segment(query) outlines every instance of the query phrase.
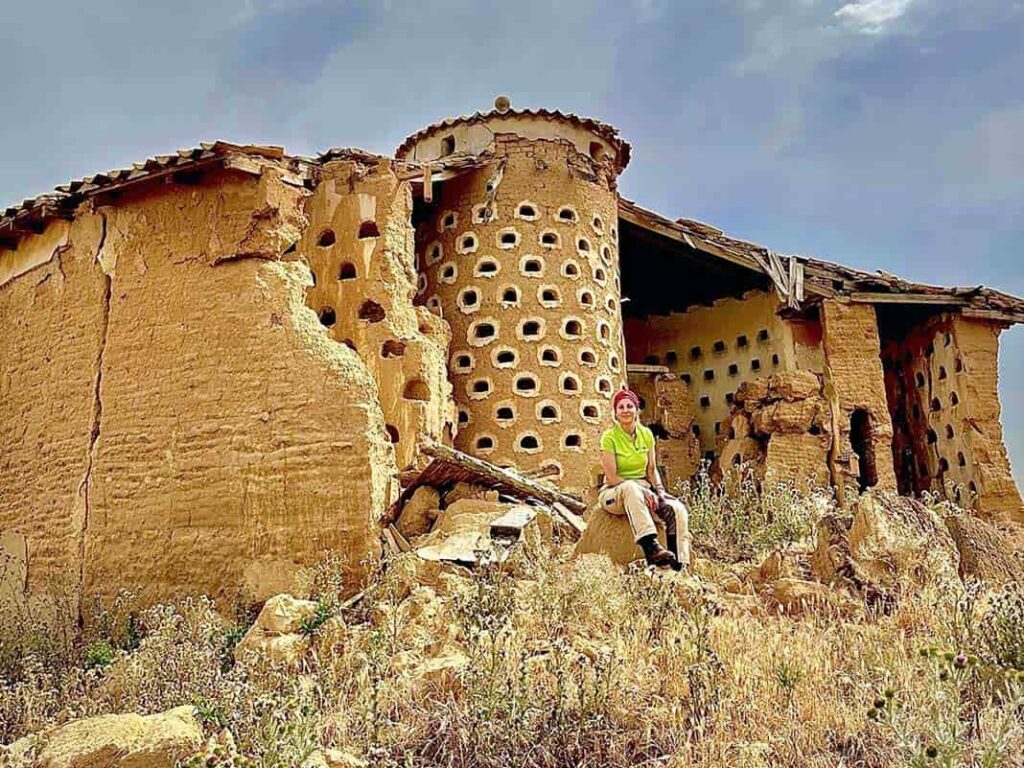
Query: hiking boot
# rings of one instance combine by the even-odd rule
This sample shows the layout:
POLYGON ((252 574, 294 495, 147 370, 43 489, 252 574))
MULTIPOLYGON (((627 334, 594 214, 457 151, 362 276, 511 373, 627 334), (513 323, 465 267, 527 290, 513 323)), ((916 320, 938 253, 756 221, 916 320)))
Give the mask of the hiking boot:
POLYGON ((653 533, 639 540, 638 543, 644 551, 645 559, 648 564, 658 568, 671 568, 678 571, 682 568, 676 557, 672 552, 664 548, 653 533))

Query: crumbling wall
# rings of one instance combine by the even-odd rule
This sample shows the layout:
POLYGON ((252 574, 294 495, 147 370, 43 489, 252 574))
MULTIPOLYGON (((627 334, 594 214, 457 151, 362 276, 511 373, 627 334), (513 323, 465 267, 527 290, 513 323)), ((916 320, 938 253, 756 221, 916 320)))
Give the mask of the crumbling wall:
POLYGON ((297 246, 298 254, 309 263, 314 276, 307 300, 332 338, 357 351, 376 381, 389 439, 394 443, 399 469, 414 464, 418 437, 422 435, 450 442, 454 431, 455 411, 446 365, 450 336, 449 326, 425 308, 412 305, 417 278, 411 217, 412 205, 409 183, 399 181, 388 158, 371 161, 364 158, 328 162, 323 166, 316 189, 306 205, 309 225, 297 246))
POLYGON ((1024 505, 1012 474, 1003 437, 998 389, 998 348, 999 326, 986 321, 957 316, 953 320, 953 332, 963 365, 962 378, 965 395, 966 415, 962 429, 974 469, 977 496, 976 507, 984 513, 1024 522, 1024 505))
POLYGON ((626 381, 619 301, 617 202, 611 177, 567 141, 527 140, 513 134, 497 134, 492 142, 493 164, 445 181, 417 232, 419 267, 418 303, 442 314, 453 330, 450 369, 459 415, 455 447, 525 471, 554 465, 564 489, 590 492, 599 471, 599 436, 610 424, 610 398, 626 381))
POLYGON ((748 464, 760 480, 791 482, 804 487, 818 487, 828 485, 830 481, 827 457, 831 441, 831 410, 824 396, 819 376, 809 371, 790 371, 744 382, 737 390, 733 406, 720 439, 720 466, 724 468, 748 464))
POLYGON ((919 494, 925 491, 939 493, 964 506, 972 506, 987 514, 1012 519, 1021 516, 1021 497, 1011 474, 1002 435, 997 385, 999 328, 987 322, 944 313, 918 323, 897 338, 887 340, 882 350, 887 392, 895 430, 893 449, 900 494, 919 494))
POLYGON ((109 284, 95 258, 103 237, 103 221, 100 215, 84 214, 73 222, 55 221, 41 234, 24 238, 18 250, 0 254, 9 267, 7 281, 0 285, 0 435, 0 536, 18 540, 24 568, 31 562, 31 582, 36 585, 78 583, 82 566, 83 492, 88 476, 91 440, 96 418, 97 365, 105 330, 109 284), (12 268, 15 262, 29 266, 24 270, 12 268))
POLYGON ((821 305, 822 345, 825 355, 825 394, 834 415, 835 425, 833 432, 837 441, 832 470, 833 481, 858 487, 861 477, 869 477, 868 486, 896 490, 896 480, 892 455, 892 425, 887 402, 876 313, 872 305, 847 303, 834 300, 824 300, 821 305), (855 418, 864 428, 851 432, 851 419, 855 418), (851 433, 862 443, 858 452, 851 441, 851 433), (857 459, 868 456, 869 472, 857 459))
POLYGON ((0 398, 0 422, 5 448, 0 468, 0 528, 27 537, 28 587, 40 589, 52 571, 73 572, 89 594, 107 596, 127 587, 152 600, 195 591, 222 597, 246 586, 255 597, 280 590, 297 568, 332 548, 346 558, 353 573, 380 554, 375 525, 393 494, 394 451, 387 439, 374 379, 354 352, 329 338, 305 302, 309 268, 280 256, 303 232, 302 189, 287 184, 270 163, 259 177, 217 170, 187 184, 170 183, 125 190, 79 213, 68 229, 67 245, 48 262, 0 287, 4 397, 0 398))
MULTIPOLYGON (((685 312, 641 318, 631 318, 626 321, 627 355, 630 363, 667 365, 688 386, 695 418, 695 432, 707 460, 713 460, 723 423, 728 417, 735 392, 743 381, 779 371, 794 370, 797 365, 797 353, 791 326, 776 314, 779 305, 774 293, 752 290, 739 299, 730 297, 715 301, 713 306, 692 307, 685 312)), ((810 352, 803 357, 814 357, 810 352)))
POLYGON ((667 487, 672 488, 682 481, 689 479, 700 469, 701 457, 700 444, 693 431, 694 417, 691 397, 684 382, 675 374, 648 373, 629 371, 628 380, 630 389, 637 393, 641 400, 641 422, 653 430, 657 438, 656 450, 659 469, 667 487))

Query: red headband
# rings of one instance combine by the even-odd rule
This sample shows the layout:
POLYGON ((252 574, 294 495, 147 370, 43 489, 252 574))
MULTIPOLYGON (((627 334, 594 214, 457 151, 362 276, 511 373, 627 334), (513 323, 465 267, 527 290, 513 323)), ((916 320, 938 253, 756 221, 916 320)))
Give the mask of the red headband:
POLYGON ((621 400, 626 399, 631 400, 638 409, 640 406, 640 399, 635 393, 628 389, 623 389, 614 394, 612 402, 613 406, 613 410, 617 409, 617 406, 621 400))

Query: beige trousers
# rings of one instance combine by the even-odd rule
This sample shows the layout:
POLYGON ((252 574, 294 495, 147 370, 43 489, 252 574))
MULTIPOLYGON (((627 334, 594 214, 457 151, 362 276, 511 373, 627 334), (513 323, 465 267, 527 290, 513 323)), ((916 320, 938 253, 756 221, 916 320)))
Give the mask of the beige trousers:
MULTIPOLYGON (((627 516, 633 533, 634 541, 638 541, 645 536, 656 533, 657 529, 652 515, 645 500, 645 492, 652 488, 647 480, 627 480, 615 486, 603 486, 599 493, 598 500, 604 510, 612 514, 627 516)), ((667 503, 660 505, 655 514, 663 521, 667 535, 676 534, 679 549, 678 556, 681 563, 688 564, 690 560, 690 549, 691 537, 688 525, 688 511, 682 502, 674 498, 668 498, 667 503)))

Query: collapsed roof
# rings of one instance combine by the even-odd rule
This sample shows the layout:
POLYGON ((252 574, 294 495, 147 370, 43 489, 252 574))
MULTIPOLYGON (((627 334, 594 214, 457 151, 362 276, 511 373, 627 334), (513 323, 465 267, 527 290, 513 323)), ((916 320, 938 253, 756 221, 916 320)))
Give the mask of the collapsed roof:
MULTIPOLYGON (((690 259, 708 279, 729 286, 728 293, 739 295, 753 287, 773 286, 785 304, 795 310, 824 298, 840 297, 858 303, 920 305, 954 309, 966 315, 1004 324, 1024 322, 1024 299, 980 285, 944 287, 912 282, 883 271, 870 273, 827 261, 799 256, 781 255, 760 245, 730 236, 713 226, 687 218, 669 219, 626 199, 619 199, 619 215, 624 236, 640 238, 652 258, 690 259)), ((16 249, 21 237, 40 233, 53 220, 72 218, 77 207, 92 197, 149 181, 164 180, 185 181, 203 170, 219 167, 257 174, 269 163, 279 169, 285 182, 312 188, 322 164, 341 159, 370 164, 391 159, 355 148, 331 148, 314 158, 287 155, 281 147, 237 144, 219 141, 147 159, 128 168, 96 174, 57 187, 55 191, 22 201, 0 213, 0 251, 16 249)), ((397 162, 399 173, 425 192, 434 183, 487 164, 493 159, 485 152, 474 156, 456 155, 428 163, 397 162)), ((611 126, 592 120, 549 110, 523 110, 499 114, 575 122, 617 143, 627 161, 630 147, 611 126)), ((423 136, 458 123, 485 121, 496 113, 477 113, 471 116, 434 123, 406 139, 399 151, 423 136)), ((682 290, 678 285, 665 286, 665 281, 651 281, 663 295, 654 295, 648 306, 664 311, 686 305, 687 297, 667 299, 663 292, 682 290)), ((695 293, 692 304, 704 299, 695 293)))

